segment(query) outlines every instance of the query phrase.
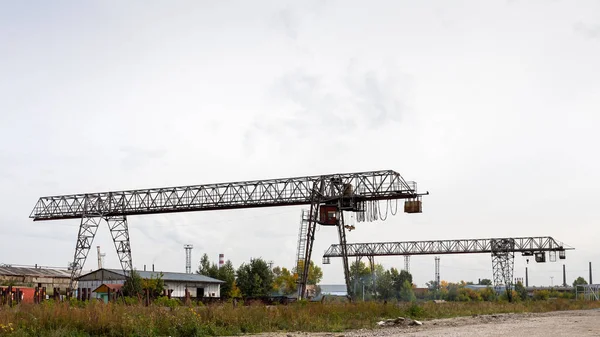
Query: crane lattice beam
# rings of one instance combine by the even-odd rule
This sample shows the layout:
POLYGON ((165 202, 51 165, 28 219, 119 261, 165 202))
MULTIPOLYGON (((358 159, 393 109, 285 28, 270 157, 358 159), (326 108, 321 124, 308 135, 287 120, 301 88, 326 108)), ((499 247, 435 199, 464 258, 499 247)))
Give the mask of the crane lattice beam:
MULTIPOLYGON (((395 242, 369 243, 350 243, 346 244, 348 256, 379 256, 449 254, 480 253, 493 253, 503 239, 510 241, 510 250, 514 252, 524 252, 522 253, 553 251, 562 251, 571 249, 573 248, 565 248, 551 237, 517 237, 515 238, 467 239, 449 240, 415 241, 395 242)), ((333 244, 328 248, 323 257, 341 257, 341 248, 339 244, 333 244)))
POLYGON ((29 217, 35 220, 79 219, 89 214, 101 214, 105 216, 122 216, 179 212, 281 206, 310 205, 318 191, 314 190, 315 182, 324 182, 324 191, 319 200, 336 199, 349 192, 343 187, 351 183, 353 197, 363 201, 417 198, 416 183, 407 181, 397 172, 389 170, 356 173, 333 174, 280 179, 258 180, 252 181, 146 189, 40 197, 29 217))

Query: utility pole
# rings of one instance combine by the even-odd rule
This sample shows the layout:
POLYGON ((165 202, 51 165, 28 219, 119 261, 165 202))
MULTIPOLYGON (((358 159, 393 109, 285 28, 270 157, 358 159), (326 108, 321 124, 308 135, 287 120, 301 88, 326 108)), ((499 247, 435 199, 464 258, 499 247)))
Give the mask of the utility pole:
POLYGON ((589 283, 590 285, 593 284, 592 277, 592 264, 590 260, 589 265, 589 283))

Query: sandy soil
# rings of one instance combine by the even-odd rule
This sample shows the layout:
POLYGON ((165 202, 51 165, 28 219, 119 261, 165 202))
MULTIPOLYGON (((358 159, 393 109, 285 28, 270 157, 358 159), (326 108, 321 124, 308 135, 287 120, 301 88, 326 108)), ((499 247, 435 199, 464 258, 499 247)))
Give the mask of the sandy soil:
POLYGON ((430 337, 445 336, 459 337, 474 336, 515 336, 538 337, 563 336, 600 336, 600 310, 587 310, 583 311, 570 311, 535 314, 510 314, 484 315, 472 317, 465 317, 424 321, 422 326, 403 326, 383 327, 371 330, 360 330, 343 333, 298 333, 262 334, 262 336, 292 337, 300 336, 347 337, 404 336, 409 337, 426 336, 430 337))

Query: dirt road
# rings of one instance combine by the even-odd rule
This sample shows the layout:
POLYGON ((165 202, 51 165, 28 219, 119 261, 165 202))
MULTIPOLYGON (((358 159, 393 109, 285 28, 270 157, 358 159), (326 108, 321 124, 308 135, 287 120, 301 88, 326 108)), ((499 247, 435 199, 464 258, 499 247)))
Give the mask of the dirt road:
POLYGON ((567 311, 536 314, 508 314, 488 315, 424 321, 422 326, 403 326, 383 327, 371 330, 361 330, 342 333, 295 333, 263 334, 267 336, 290 337, 300 336, 321 337, 384 337, 388 336, 433 337, 443 336, 447 337, 498 336, 552 337, 557 336, 574 337, 600 336, 600 310, 581 310, 579 311, 567 311))
POLYGON ((346 336, 412 336, 417 337, 426 336, 430 337, 445 336, 459 337, 476 336, 515 336, 538 337, 563 336, 600 336, 600 310, 588 310, 584 311, 555 312, 539 314, 501 314, 427 321, 421 327, 392 327, 375 330, 370 334, 359 331, 347 334, 346 336))

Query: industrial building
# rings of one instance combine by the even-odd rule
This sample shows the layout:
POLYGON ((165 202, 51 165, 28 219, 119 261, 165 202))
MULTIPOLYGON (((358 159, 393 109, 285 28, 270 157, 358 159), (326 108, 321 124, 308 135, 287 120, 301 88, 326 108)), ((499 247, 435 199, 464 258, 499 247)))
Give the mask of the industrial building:
POLYGON ((0 285, 9 285, 25 287, 36 287, 38 286, 45 287, 50 291, 55 287, 64 290, 69 287, 71 274, 71 271, 66 269, 59 269, 45 268, 34 266, 29 267, 23 266, 0 265, 0 285))
MULTIPOLYGON (((171 297, 184 298, 186 289, 192 298, 216 297, 220 297, 220 285, 226 282, 198 274, 146 271, 136 271, 142 279, 163 278, 165 285, 165 289, 172 290, 171 297)), ((93 291, 99 288, 103 285, 116 284, 124 284, 126 279, 125 273, 119 269, 106 269, 102 268, 83 275, 78 278, 79 285, 78 288, 83 289, 91 289, 91 298, 100 298, 101 295, 93 291)))

